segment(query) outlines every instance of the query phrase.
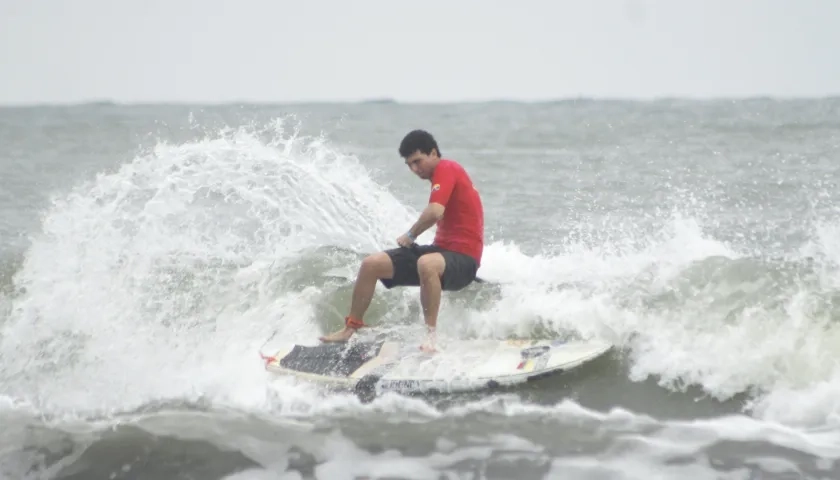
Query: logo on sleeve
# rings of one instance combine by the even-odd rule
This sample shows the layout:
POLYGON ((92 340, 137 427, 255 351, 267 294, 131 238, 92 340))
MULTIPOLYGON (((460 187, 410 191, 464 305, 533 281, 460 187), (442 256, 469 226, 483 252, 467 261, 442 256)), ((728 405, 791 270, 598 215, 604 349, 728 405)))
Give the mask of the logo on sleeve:
POLYGON ((434 184, 432 188, 432 191, 436 191, 440 189, 440 184, 434 184))

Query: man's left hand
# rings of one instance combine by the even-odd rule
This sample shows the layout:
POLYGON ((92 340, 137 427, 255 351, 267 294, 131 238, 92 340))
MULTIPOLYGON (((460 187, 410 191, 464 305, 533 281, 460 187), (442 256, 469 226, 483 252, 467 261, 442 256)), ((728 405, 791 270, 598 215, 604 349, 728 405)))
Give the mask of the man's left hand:
POLYGON ((397 244, 402 247, 410 247, 414 242, 409 238, 407 234, 402 234, 397 240, 397 244))

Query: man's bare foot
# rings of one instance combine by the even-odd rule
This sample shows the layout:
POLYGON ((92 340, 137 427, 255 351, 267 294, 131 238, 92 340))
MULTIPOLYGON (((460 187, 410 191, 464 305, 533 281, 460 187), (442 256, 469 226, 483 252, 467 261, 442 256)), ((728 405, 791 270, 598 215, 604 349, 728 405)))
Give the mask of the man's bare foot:
POLYGON ((427 336, 426 340, 420 345, 420 350, 426 353, 433 353, 437 351, 435 346, 436 340, 435 332, 431 331, 427 336))
POLYGON ((355 332, 355 328, 345 327, 343 329, 321 337, 319 339, 323 342, 344 342, 348 340, 355 332))

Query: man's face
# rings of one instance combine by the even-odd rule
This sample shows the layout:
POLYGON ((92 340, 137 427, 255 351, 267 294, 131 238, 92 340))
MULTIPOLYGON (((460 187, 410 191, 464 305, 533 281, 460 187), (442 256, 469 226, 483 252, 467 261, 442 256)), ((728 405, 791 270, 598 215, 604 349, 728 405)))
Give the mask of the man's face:
POLYGON ((430 179, 438 156, 437 151, 433 149, 430 154, 425 154, 418 150, 405 159, 405 162, 414 174, 423 179, 430 179))

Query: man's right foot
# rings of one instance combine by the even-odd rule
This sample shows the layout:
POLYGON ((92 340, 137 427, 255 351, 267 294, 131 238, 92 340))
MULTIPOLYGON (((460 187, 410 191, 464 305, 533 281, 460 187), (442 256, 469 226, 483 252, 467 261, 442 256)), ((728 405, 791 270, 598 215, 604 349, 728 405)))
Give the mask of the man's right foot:
POLYGON ((343 329, 321 337, 319 339, 323 342, 344 342, 348 340, 355 332, 355 328, 345 327, 343 329))

